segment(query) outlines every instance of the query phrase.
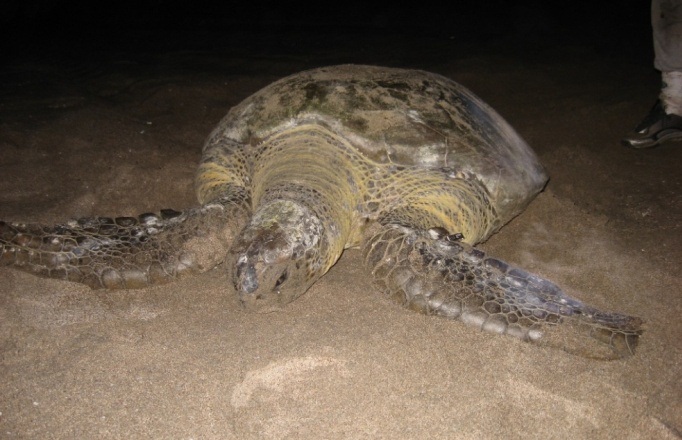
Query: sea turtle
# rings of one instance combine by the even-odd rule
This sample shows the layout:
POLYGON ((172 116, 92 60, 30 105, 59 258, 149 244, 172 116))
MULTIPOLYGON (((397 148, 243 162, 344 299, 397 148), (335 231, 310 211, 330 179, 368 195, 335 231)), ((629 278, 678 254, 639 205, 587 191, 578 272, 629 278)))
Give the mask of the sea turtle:
POLYGON ((229 290, 234 289, 246 310, 272 311, 299 297, 336 262, 345 248, 361 247, 363 262, 379 288, 410 309, 460 320, 484 330, 515 336, 528 341, 546 341, 547 330, 562 329, 556 344, 569 351, 592 357, 618 358, 632 353, 641 333, 641 319, 597 310, 564 294, 555 284, 473 249, 522 211, 544 187, 548 178, 533 151, 499 114, 462 86, 442 76, 424 71, 356 65, 344 65, 314 69, 286 77, 260 90, 230 110, 206 140, 195 183, 200 207, 182 212, 166 210, 133 218, 86 218, 55 226, 0 222, 1 262, 39 275, 84 283, 94 288, 127 289, 163 283, 185 275, 204 271, 221 264, 229 271, 229 290))

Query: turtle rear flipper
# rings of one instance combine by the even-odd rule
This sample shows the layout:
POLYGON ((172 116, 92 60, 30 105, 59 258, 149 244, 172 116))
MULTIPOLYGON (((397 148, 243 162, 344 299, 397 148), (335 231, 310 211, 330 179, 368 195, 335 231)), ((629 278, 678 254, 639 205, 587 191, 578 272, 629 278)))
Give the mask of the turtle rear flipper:
POLYGON ((78 282, 94 288, 120 289, 137 288, 168 282, 185 274, 205 271, 220 263, 225 257, 232 239, 243 223, 243 217, 238 210, 228 209, 232 204, 213 203, 202 207, 180 212, 164 209, 160 215, 144 214, 137 217, 104 218, 100 217, 82 219, 55 226, 0 222, 0 266, 11 266, 40 276, 78 282))
POLYGON ((386 225, 369 240, 364 250, 364 257, 378 284, 400 303, 413 310, 459 320, 483 330, 517 337, 523 340, 560 348, 573 354, 596 359, 617 359, 633 354, 641 332, 641 319, 620 314, 600 311, 568 296, 555 284, 496 259, 487 257, 483 252, 466 244, 450 240, 448 235, 437 239, 427 232, 396 225, 386 225))

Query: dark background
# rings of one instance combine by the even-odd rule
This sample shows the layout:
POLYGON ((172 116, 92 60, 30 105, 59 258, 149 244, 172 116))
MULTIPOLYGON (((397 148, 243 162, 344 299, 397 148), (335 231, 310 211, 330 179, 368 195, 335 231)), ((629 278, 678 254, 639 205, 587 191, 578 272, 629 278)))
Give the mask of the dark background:
POLYGON ((176 2, 164 0, 136 2, 80 2, 53 0, 34 0, 4 4, 0 16, 0 35, 5 59, 30 54, 53 53, 77 53, 124 49, 142 51, 224 49, 262 48, 272 52, 328 48, 330 52, 343 43, 344 36, 361 34, 368 38, 398 36, 394 45, 382 41, 387 50, 397 50, 411 37, 447 40, 450 45, 488 41, 519 42, 529 45, 573 44, 590 46, 608 56, 631 57, 634 62, 651 63, 650 2, 646 0, 632 0, 588 2, 525 0, 518 1, 410 2, 408 6, 357 1, 329 2, 268 2, 248 1, 218 2, 198 1, 176 2))

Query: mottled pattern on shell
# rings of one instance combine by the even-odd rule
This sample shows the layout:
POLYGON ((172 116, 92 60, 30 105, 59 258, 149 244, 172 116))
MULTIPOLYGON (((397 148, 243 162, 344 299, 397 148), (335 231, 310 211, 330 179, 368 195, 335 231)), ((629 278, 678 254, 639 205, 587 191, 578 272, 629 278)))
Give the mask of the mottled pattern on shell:
POLYGON ((295 74, 269 85, 233 108, 214 131, 211 137, 231 140, 253 147, 275 133, 308 123, 320 124, 349 141, 358 152, 373 163, 394 165, 397 171, 406 166, 442 171, 443 178, 464 178, 481 180, 487 190, 500 226, 523 210, 531 199, 544 187, 547 177, 535 154, 510 126, 491 108, 462 86, 442 76, 424 71, 353 65, 345 65, 317 69, 295 74))

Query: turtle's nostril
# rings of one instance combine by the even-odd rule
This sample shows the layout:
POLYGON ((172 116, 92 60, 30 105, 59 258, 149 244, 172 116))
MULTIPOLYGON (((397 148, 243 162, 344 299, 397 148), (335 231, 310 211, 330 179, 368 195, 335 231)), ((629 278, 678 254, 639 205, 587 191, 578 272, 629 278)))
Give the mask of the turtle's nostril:
POLYGON ((275 283, 275 288, 277 288, 279 287, 287 280, 288 276, 288 271, 286 268, 275 283))

